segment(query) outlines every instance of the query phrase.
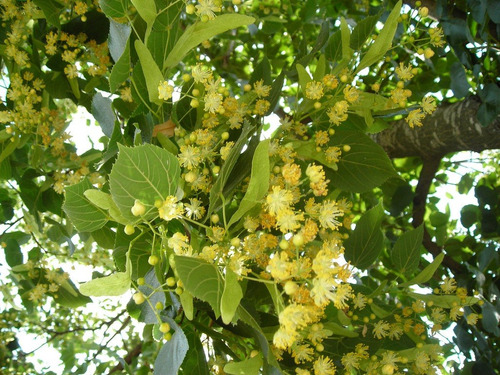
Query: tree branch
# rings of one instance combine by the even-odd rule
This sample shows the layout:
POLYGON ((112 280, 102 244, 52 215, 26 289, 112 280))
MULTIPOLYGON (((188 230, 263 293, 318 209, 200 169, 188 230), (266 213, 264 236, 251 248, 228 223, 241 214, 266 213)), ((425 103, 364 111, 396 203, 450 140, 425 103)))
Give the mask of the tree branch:
POLYGON ((486 127, 482 126, 477 119, 477 112, 481 103, 478 97, 472 96, 462 101, 451 104, 441 104, 432 115, 428 116, 422 121, 423 126, 418 128, 410 128, 404 119, 394 122, 391 127, 379 133, 373 135, 372 139, 385 149, 390 158, 408 157, 417 156, 423 159, 439 158, 448 153, 462 151, 473 151, 478 152, 488 149, 500 149, 500 119, 498 118, 486 127))
MULTIPOLYGON (((124 359, 125 363, 130 364, 134 358, 139 356, 141 354, 142 350, 142 343, 139 343, 126 355, 124 359)), ((119 371, 123 370, 123 365, 120 363, 114 367, 109 371, 108 375, 116 372, 119 371)))
MULTIPOLYGON (((429 190, 435 175, 439 169, 441 157, 437 158, 427 159, 423 159, 423 165, 415 192, 413 203, 413 210, 412 215, 413 219, 412 224, 415 228, 422 224, 425 212, 427 198, 429 190)), ((424 227, 424 233, 422 243, 427 250, 435 257, 442 252, 442 247, 436 244, 431 237, 425 226, 424 227)), ((450 257, 446 255, 443 260, 443 264, 456 274, 465 272, 465 268, 460 264, 450 257)))

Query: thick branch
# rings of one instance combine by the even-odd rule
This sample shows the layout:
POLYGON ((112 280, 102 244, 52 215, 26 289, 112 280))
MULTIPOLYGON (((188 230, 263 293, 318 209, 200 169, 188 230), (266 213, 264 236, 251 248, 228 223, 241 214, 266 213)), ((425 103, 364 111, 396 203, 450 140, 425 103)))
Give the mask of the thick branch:
POLYGON ((500 149, 500 119, 497 119, 487 127, 483 127, 477 119, 477 112, 481 103, 477 97, 473 96, 460 102, 438 107, 434 113, 423 120, 423 126, 419 128, 410 128, 405 120, 396 121, 391 127, 373 136, 374 140, 383 147, 391 158, 418 156, 424 159, 441 158, 447 153, 461 151, 474 151, 478 152, 489 149, 500 149))

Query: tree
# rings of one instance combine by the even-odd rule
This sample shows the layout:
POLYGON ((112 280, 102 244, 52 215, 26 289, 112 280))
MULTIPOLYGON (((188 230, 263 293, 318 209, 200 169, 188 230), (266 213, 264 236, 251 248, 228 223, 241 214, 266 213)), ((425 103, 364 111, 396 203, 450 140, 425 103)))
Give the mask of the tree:
POLYGON ((22 348, 23 334, 35 335, 60 352, 63 371, 45 363, 44 373, 196 373, 258 374, 409 373, 445 372, 498 373, 500 294, 498 287, 500 215, 498 152, 478 155, 477 168, 456 158, 456 151, 499 149, 498 4, 487 0, 454 5, 439 1, 420 4, 309 1, 255 2, 201 0, 195 3, 129 0, 1 2, 3 46, 0 50, 5 89, 0 110, 1 241, 3 252, 0 366, 4 373, 33 373, 32 354, 22 348), (101 145, 79 155, 65 129, 78 105, 88 110, 102 129, 101 145), (459 195, 473 190, 479 204, 464 205, 458 222, 437 207, 444 198, 434 192, 449 183, 452 173, 462 174, 456 187, 459 195), (79 269, 91 269, 93 278, 82 279, 79 269), (452 327, 455 336, 440 339, 441 332, 452 327))

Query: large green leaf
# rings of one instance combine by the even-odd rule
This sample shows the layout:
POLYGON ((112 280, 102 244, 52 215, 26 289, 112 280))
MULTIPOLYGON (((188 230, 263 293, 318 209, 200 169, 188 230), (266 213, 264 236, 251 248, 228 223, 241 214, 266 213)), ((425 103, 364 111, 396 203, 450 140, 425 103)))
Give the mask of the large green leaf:
POLYGON ((203 260, 197 258, 182 256, 176 256, 175 261, 176 269, 180 278, 184 285, 185 289, 189 291, 194 297, 209 303, 218 318, 221 313, 220 303, 224 286, 223 280, 221 274, 215 266, 203 260))
POLYGON ((431 263, 420 272, 416 277, 409 281, 405 283, 399 284, 400 287, 404 287, 416 284, 421 284, 426 282, 430 280, 442 262, 444 258, 444 253, 441 253, 435 257, 432 263, 431 263))
POLYGON ((129 6, 129 0, 99 0, 99 8, 103 11, 105 15, 111 18, 118 18, 125 17, 129 6))
POLYGON ((127 147, 119 145, 119 154, 110 174, 109 180, 110 186, 110 191, 113 199, 123 216, 132 222, 136 220, 130 211, 136 199, 140 200, 146 206, 146 212, 144 217, 151 218, 156 214, 156 209, 154 205, 155 200, 160 199, 164 199, 170 195, 175 195, 180 175, 180 168, 177 158, 169 152, 159 147, 149 144, 133 147, 127 147))
POLYGON ((59 18, 62 8, 63 8, 60 3, 54 0, 33 0, 33 3, 39 7, 40 7, 48 22, 55 26, 60 27, 60 22, 59 18))
POLYGON ((154 375, 172 375, 177 374, 179 369, 183 362, 189 347, 187 338, 180 326, 172 319, 162 314, 161 319, 169 324, 174 333, 169 341, 166 342, 159 351, 154 364, 154 375))
POLYGON ((131 0, 132 3, 141 17, 149 26, 153 24, 157 15, 156 5, 154 0, 131 0))
POLYGON ((129 78, 130 74, 130 43, 131 42, 127 41, 125 48, 123 52, 112 68, 109 80, 110 88, 111 92, 113 93, 118 89, 121 84, 129 78))
POLYGON ((134 43, 135 48, 138 55, 146 82, 149 100, 152 102, 161 102, 158 97, 158 88, 159 84, 164 78, 158 66, 154 60, 150 52, 146 46, 141 40, 137 39, 134 43))
POLYGON ((383 248, 383 241, 384 237, 380 227, 384 212, 380 201, 379 204, 366 212, 356 224, 356 228, 351 234, 349 238, 344 243, 346 260, 350 261, 355 266, 360 269, 366 269, 374 263, 383 248))
POLYGON ((202 42, 213 37, 214 36, 229 30, 254 23, 255 18, 240 14, 224 14, 206 22, 198 22, 187 27, 184 32, 168 55, 165 61, 164 67, 169 68, 175 66, 183 59, 185 55, 202 42))
POLYGON ((224 285, 224 289, 221 300, 221 316, 224 323, 227 324, 231 323, 234 316, 241 300, 243 296, 243 293, 238 281, 238 277, 229 267, 226 271, 226 276, 224 285))
POLYGON ((109 97, 105 97, 98 91, 94 96, 92 100, 91 106, 91 110, 92 114, 100 126, 102 131, 106 136, 111 137, 114 127, 115 119, 115 115, 112 108, 112 102, 109 97))
POLYGON ((125 293, 130 289, 131 279, 131 270, 130 259, 127 259, 127 264, 125 272, 117 272, 108 276, 95 279, 85 283, 80 286, 80 291, 83 295, 90 296, 119 296, 125 293))
POLYGON ((355 192, 365 192, 379 186, 390 177, 396 177, 397 175, 388 156, 383 149, 366 135, 357 131, 338 129, 332 139, 332 143, 342 148, 343 145, 348 145, 352 148, 347 152, 343 152, 339 162, 337 163, 338 169, 332 172, 333 178, 331 180, 333 185, 343 190, 355 192))
POLYGON ((380 14, 376 14, 374 15, 368 16, 363 19, 357 23, 352 32, 350 40, 350 47, 355 50, 357 50, 363 45, 367 38, 371 35, 376 24, 380 19, 380 14))
POLYGON ((183 328, 189 345, 189 349, 186 355, 186 357, 182 365, 183 369, 187 374, 194 375, 209 375, 210 373, 207 363, 206 357, 205 353, 204 348, 200 340, 200 332, 195 331, 192 325, 184 325, 183 328))
POLYGON ((401 235, 396 242, 392 250, 392 259, 398 271, 407 275, 412 273, 418 266, 420 258, 423 234, 423 226, 421 225, 413 230, 409 230, 401 235))
POLYGON ((239 220, 245 214, 255 206, 267 193, 269 186, 270 167, 269 164, 269 140, 263 140, 257 147, 253 156, 251 175, 249 185, 245 194, 238 208, 229 221, 228 226, 229 227, 239 220))
POLYGON ((257 375, 261 373, 259 371, 263 364, 263 360, 261 355, 257 355, 257 356, 246 359, 242 361, 236 362, 232 361, 227 363, 224 367, 224 372, 228 374, 241 375, 257 375))
POLYGON ((402 2, 400 0, 394 7, 388 17, 382 30, 361 60, 361 61, 356 70, 356 73, 367 67, 371 66, 374 63, 379 61, 391 47, 392 43, 397 27, 401 9, 402 2))
POLYGON ((85 197, 84 192, 92 188, 92 185, 87 178, 83 180, 83 181, 77 184, 67 187, 65 191, 65 200, 63 205, 63 209, 77 230, 81 232, 92 232, 104 226, 108 220, 108 217, 105 211, 95 206, 85 197))

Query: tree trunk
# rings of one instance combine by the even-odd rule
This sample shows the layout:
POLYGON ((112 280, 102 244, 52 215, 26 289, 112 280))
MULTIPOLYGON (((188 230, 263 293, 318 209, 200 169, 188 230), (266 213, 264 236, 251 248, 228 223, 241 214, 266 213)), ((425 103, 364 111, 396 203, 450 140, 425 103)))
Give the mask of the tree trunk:
POLYGON ((445 154, 460 151, 474 151, 478 152, 489 149, 500 149, 500 117, 487 127, 483 127, 477 119, 477 111, 481 103, 475 95, 457 103, 441 105, 433 114, 428 116, 422 121, 423 126, 418 128, 410 128, 404 119, 396 121, 391 127, 371 137, 382 146, 391 158, 418 156, 424 159, 442 158, 445 154))

